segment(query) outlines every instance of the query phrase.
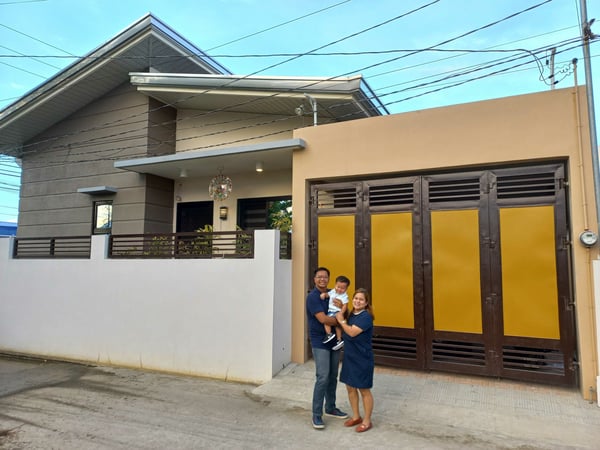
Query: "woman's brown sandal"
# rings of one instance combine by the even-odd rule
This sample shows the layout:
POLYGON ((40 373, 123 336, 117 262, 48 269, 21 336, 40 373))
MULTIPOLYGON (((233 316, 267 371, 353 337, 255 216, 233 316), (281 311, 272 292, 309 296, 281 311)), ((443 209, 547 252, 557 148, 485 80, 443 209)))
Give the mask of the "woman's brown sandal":
POLYGON ((356 428, 356 432, 361 433, 361 432, 365 432, 371 429, 373 425, 372 423, 366 424, 362 423, 357 427, 356 428))
POLYGON ((345 421, 344 424, 345 427, 351 427, 356 425, 362 422, 362 418, 360 417, 359 417, 356 419, 351 418, 345 421))

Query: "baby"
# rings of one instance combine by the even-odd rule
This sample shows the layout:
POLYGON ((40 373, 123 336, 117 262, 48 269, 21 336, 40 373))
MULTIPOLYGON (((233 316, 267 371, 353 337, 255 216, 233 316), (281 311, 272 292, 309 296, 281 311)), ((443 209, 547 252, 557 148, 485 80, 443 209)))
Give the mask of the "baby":
MULTIPOLYGON (((349 300, 346 292, 350 284, 350 280, 346 276, 340 275, 335 279, 335 287, 328 292, 329 302, 328 316, 334 317, 338 311, 342 311, 345 315, 347 308, 347 304, 349 300), (338 307, 334 302, 335 299, 342 301, 342 308, 338 307)), ((329 325, 324 325, 326 336, 322 343, 327 343, 337 337, 337 343, 331 348, 334 350, 338 350, 343 347, 344 343, 342 339, 342 331, 341 327, 335 327, 335 333, 332 332, 332 327, 329 325)), ((322 298, 325 298, 326 294, 322 294, 322 298)))

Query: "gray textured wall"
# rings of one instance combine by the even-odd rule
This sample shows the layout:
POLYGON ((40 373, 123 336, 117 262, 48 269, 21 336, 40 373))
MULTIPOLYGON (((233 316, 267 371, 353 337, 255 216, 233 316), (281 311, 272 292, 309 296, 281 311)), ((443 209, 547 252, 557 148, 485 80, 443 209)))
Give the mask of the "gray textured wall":
POLYGON ((47 130, 27 144, 24 149, 18 237, 30 237, 88 235, 92 232, 93 201, 113 200, 113 233, 172 232, 173 196, 173 181, 113 168, 114 161, 118 159, 173 153, 175 149, 175 110, 150 100, 126 83, 47 130), (80 188, 102 185, 117 187, 117 194, 91 195, 76 192, 80 188))

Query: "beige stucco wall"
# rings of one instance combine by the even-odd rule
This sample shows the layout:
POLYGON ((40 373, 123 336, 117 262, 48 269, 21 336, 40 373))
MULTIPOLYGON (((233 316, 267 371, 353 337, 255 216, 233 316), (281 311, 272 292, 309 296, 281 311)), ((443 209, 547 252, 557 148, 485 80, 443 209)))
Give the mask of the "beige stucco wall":
MULTIPOLYGON (((238 199, 284 196, 291 196, 292 184, 292 170, 280 170, 260 173, 256 172, 238 173, 231 177, 233 187, 230 196, 222 201, 214 201, 213 207, 214 227, 215 231, 232 231, 236 230, 237 206, 238 199), (219 209, 222 205, 228 207, 228 220, 219 220, 219 209)), ((199 177, 197 178, 183 178, 175 181, 175 203, 183 202, 212 201, 208 193, 210 177, 199 177)), ((175 231, 176 223, 176 207, 173 216, 173 231, 175 231)))
POLYGON ((226 111, 220 112, 180 109, 178 113, 177 140, 177 152, 201 149, 211 149, 261 143, 291 138, 294 129, 303 126, 304 118, 295 116, 280 116, 264 114, 258 109, 256 114, 230 112, 226 111))
POLYGON ((573 236, 573 261, 578 341, 581 363, 581 389, 584 396, 589 395, 588 388, 595 385, 596 373, 593 302, 590 273, 590 260, 599 258, 597 249, 587 250, 576 242, 578 234, 589 224, 590 228, 597 231, 589 136, 584 88, 579 88, 579 102, 576 101, 575 87, 539 93, 327 125, 298 129, 293 137, 304 139, 308 145, 305 149, 294 153, 293 168, 293 197, 294 201, 293 234, 293 361, 302 362, 306 359, 305 317, 304 304, 309 268, 306 244, 308 240, 308 187, 311 180, 326 180, 361 175, 410 173, 414 171, 474 167, 500 163, 509 163, 561 158, 568 159, 569 199, 569 215, 573 236), (582 181, 580 152, 583 156, 584 177, 582 181))

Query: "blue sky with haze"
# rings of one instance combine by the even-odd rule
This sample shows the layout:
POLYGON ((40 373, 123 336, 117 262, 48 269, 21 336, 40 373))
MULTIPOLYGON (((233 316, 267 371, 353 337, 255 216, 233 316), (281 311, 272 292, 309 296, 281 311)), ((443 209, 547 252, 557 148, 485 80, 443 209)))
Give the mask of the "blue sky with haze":
MULTIPOLYGON (((572 86, 574 82, 572 59, 578 58, 577 74, 580 85, 585 82, 580 36, 580 0, 184 0, 41 0, 0 0, 0 111, 74 61, 102 44, 144 15, 150 12, 235 74, 242 75, 320 76, 325 77, 361 74, 391 114, 548 90, 550 48, 556 47, 555 68, 556 89, 572 86)), ((9 160, 0 155, 0 221, 16 221, 18 212, 19 169, 9 160)), ((590 45, 594 89, 600 90, 599 38, 590 45)), ((588 19, 600 16, 600 0, 587 0, 588 19)), ((600 35, 600 19, 591 29, 600 35)), ((595 92, 596 104, 600 94, 595 92)))

